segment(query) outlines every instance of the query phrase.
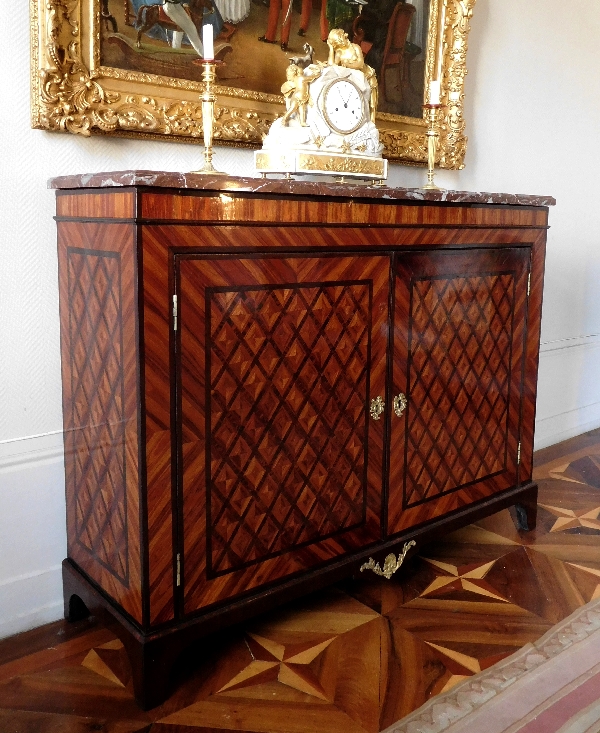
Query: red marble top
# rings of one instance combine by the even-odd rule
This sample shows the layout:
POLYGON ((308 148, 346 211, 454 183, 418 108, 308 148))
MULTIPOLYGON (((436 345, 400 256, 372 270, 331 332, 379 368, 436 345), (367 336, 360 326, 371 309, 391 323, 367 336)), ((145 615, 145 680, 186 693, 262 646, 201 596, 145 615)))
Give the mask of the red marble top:
POLYGON ((357 184, 285 179, 271 179, 225 176, 215 176, 185 173, 137 170, 128 170, 55 177, 49 180, 48 187, 55 189, 72 189, 140 186, 211 191, 222 191, 266 194, 368 198, 383 200, 400 200, 457 203, 492 204, 531 206, 551 206, 556 204, 554 197, 517 194, 459 191, 451 190, 427 190, 420 188, 408 188, 368 185, 363 182, 357 184))

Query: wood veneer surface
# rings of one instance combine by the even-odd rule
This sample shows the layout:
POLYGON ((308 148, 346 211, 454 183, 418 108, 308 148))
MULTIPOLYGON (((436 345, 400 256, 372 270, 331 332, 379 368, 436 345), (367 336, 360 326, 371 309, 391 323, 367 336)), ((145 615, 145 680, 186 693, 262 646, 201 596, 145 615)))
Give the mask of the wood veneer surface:
POLYGON ((207 733, 235 731, 312 733, 316 730, 363 733, 380 731, 434 695, 540 637, 547 629, 598 594, 600 534, 598 489, 600 485, 600 430, 539 452, 534 475, 541 488, 538 529, 527 534, 517 532, 508 509, 423 548, 392 581, 361 576, 213 638, 210 657, 201 661, 193 649, 181 665, 178 688, 169 701, 153 711, 143 712, 134 704, 127 658, 110 629, 86 625, 76 633, 65 621, 0 642, 0 729, 17 733, 86 733, 91 730, 115 733, 207 733))
POLYGON ((495 249, 406 255, 396 261, 393 379, 393 394, 408 394, 408 404, 402 417, 391 415, 390 477, 388 531, 391 535, 516 485, 517 481, 517 456, 519 436, 529 249, 495 249))
POLYGON ((77 192, 61 192, 57 197, 57 217, 68 219, 133 219, 144 221, 195 222, 205 224, 211 222, 251 224, 269 223, 274 224, 284 223, 301 225, 318 222, 324 225, 364 225, 422 227, 459 227, 544 228, 547 224, 547 207, 460 205, 424 205, 424 201, 371 200, 359 197, 351 192, 345 200, 301 197, 273 197, 269 199, 237 192, 227 193, 204 192, 183 194, 176 191, 162 190, 151 192, 101 190, 97 192, 88 192, 84 189, 77 192))
POLYGON ((140 486, 138 454, 140 445, 137 299, 137 267, 134 226, 126 224, 63 222, 59 224, 59 277, 62 296, 60 303, 68 542, 69 554, 90 577, 103 588, 138 622, 142 623, 142 563, 140 543, 140 486))
POLYGON ((335 200, 322 201, 297 198, 278 198, 267 200, 254 197, 236 196, 225 194, 213 197, 154 193, 144 193, 141 198, 140 215, 143 219, 182 221, 194 220, 206 222, 212 221, 258 223, 264 222, 301 224, 319 222, 326 225, 432 226, 480 226, 545 227, 545 210, 532 208, 473 207, 461 206, 443 207, 416 205, 394 205, 352 198, 342 204, 335 200))
POLYGON ((299 257, 224 260, 178 258, 180 312, 182 488, 185 613, 222 600, 233 600, 239 594, 372 544, 381 537, 382 472, 384 421, 368 420, 369 399, 385 394, 388 306, 389 257, 342 256, 333 258, 299 257))

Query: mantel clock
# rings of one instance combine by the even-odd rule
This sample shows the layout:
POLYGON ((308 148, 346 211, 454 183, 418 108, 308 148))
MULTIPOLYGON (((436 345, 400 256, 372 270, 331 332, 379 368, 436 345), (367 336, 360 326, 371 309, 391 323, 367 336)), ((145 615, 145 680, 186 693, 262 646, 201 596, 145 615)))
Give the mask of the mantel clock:
POLYGON ((281 89, 286 101, 286 113, 274 122, 263 142, 263 149, 255 153, 255 166, 262 175, 270 173, 335 175, 380 180, 387 178, 387 162, 382 156, 383 149, 375 122, 377 103, 377 81, 374 70, 365 63, 360 46, 350 42, 346 33, 339 29, 333 29, 328 35, 329 55, 327 63, 312 63, 312 53, 292 59, 286 71, 286 80, 281 89))

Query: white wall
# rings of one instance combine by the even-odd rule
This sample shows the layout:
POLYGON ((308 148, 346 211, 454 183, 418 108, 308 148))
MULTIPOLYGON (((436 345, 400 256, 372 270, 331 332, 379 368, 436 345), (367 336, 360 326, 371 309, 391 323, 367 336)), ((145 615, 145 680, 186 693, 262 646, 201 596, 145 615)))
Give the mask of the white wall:
MULTIPOLYGON (((600 425, 600 303, 595 286, 600 277, 600 191, 597 138, 600 118, 600 6, 596 0, 579 0, 568 18, 563 1, 547 0, 543 5, 515 0, 477 0, 470 39, 466 113, 470 142, 464 172, 439 172, 437 182, 451 188, 555 195, 559 204, 551 211, 544 312, 536 447, 542 447, 600 425)), ((3 71, 3 102, 0 114, 0 638, 60 617, 61 613, 60 563, 65 555, 58 309, 53 193, 45 189, 48 177, 69 173, 136 168, 163 170, 188 170, 199 164, 200 148, 169 143, 77 137, 29 130, 29 27, 27 3, 20 2, 11 7, 11 42, 0 45, 0 67, 3 71)), ((252 153, 221 147, 216 154, 216 166, 232 173, 252 174, 252 153)), ((391 183, 416 186, 425 178, 422 170, 392 166, 391 183)))

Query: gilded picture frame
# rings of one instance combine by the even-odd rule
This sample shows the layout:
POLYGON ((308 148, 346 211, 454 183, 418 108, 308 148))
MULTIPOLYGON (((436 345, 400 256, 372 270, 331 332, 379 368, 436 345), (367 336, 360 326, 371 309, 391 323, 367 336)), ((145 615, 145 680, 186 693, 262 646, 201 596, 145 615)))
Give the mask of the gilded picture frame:
MULTIPOLYGON (((112 17, 113 8, 130 8, 133 15, 137 4, 147 0, 30 0, 32 128, 86 135, 100 134, 194 142, 202 141, 201 90, 201 71, 191 58, 193 49, 172 49, 166 42, 145 37, 135 47, 136 18, 112 17)), ((440 78, 442 110, 438 117, 438 166, 448 169, 463 168, 467 140, 463 113, 468 33, 475 0, 418 0, 428 4, 422 49, 413 43, 412 52, 420 52, 422 60, 416 84, 412 84, 412 113, 402 115, 401 103, 393 98, 379 107, 377 123, 387 159, 418 166, 427 162, 426 123, 420 107, 428 98, 429 81, 440 78)), ((265 69, 272 67, 268 53, 284 68, 295 48, 255 43, 263 39, 240 25, 237 38, 249 48, 264 51, 264 56, 251 50, 252 60, 245 73, 235 75, 235 63, 226 69, 217 89, 214 142, 258 148, 271 123, 285 112, 283 96, 272 86, 284 81, 284 72, 273 68, 269 80, 271 92, 256 87, 265 80, 265 69)), ((256 24, 270 12, 269 2, 278 2, 285 11, 286 0, 246 0, 256 24)), ((236 41, 215 46, 229 52, 236 41)), ((294 6, 288 1, 287 23, 294 6)), ((294 46, 300 48, 301 39, 293 37, 294 46)), ((390 69, 383 67, 389 86, 390 69)), ((393 88, 401 91, 406 78, 393 88)), ((211 0, 198 0, 210 8, 211 0)), ((317 46, 322 56, 327 46, 317 46)), ((359 32, 354 18, 354 35, 359 32)))

